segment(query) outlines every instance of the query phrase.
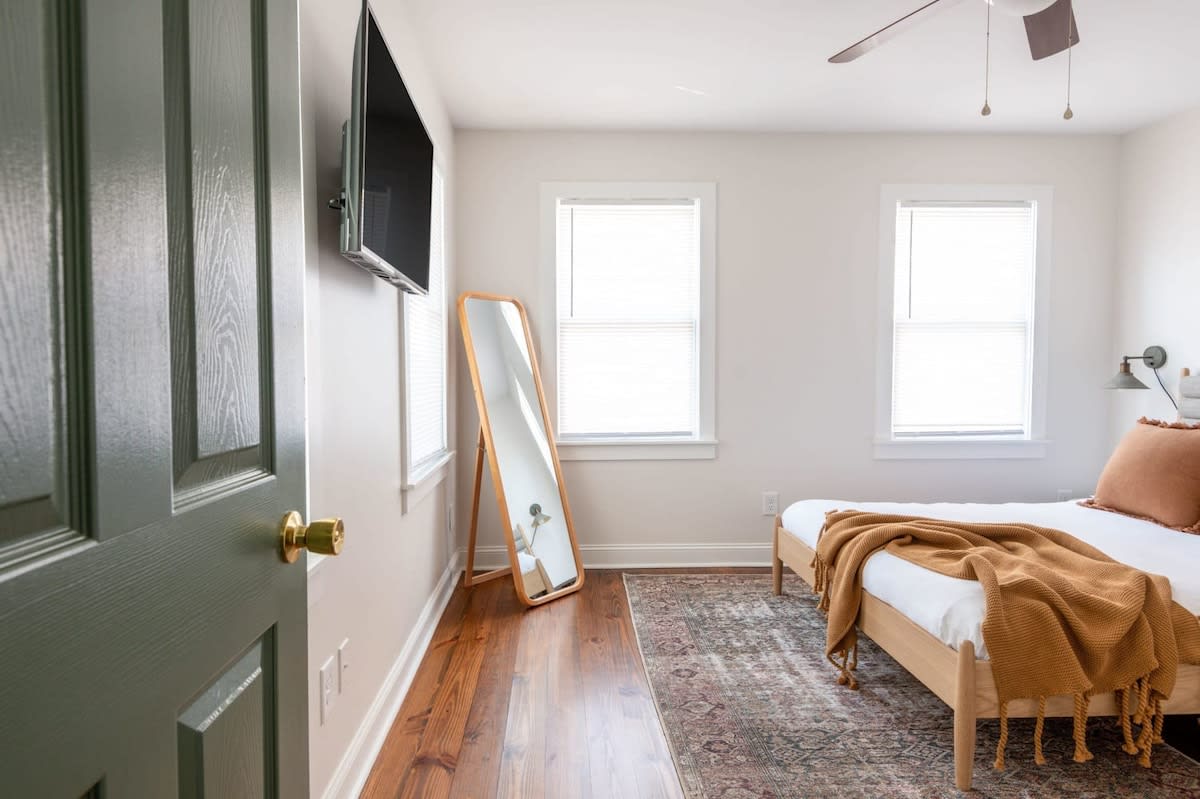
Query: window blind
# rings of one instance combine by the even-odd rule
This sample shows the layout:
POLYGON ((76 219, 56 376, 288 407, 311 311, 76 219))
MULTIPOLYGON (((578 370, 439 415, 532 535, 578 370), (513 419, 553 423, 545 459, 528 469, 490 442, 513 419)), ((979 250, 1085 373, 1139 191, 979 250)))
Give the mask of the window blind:
POLYGON ((404 295, 405 377, 409 482, 443 454, 447 447, 446 398, 446 353, 445 284, 444 181, 439 169, 435 165, 431 193, 430 268, 429 291, 426 296, 404 295))
POLYGON ((1035 206, 1029 202, 1005 203, 900 203, 897 208, 896 231, 892 414, 892 436, 983 435, 1025 437, 1029 432, 1035 256, 1035 206))
POLYGON ((698 203, 693 200, 632 201, 560 201, 557 210, 556 260, 559 436, 564 439, 637 437, 696 438, 699 432, 700 220, 698 203))

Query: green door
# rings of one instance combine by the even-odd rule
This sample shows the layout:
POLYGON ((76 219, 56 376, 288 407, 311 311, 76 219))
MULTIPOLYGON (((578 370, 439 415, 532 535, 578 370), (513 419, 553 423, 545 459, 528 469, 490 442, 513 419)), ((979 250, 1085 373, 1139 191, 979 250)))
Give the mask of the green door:
POLYGON ((306 580, 304 561, 287 565, 278 556, 278 522, 288 510, 304 510, 303 249, 296 0, 4 0, 0 10, 0 532, 0 797, 307 797, 306 580))

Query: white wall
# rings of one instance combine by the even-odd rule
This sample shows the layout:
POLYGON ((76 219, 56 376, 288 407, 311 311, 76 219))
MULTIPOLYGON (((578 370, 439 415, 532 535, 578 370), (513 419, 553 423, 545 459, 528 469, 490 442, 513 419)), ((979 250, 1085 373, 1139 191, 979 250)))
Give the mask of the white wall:
MULTIPOLYGON (((1200 374, 1200 108, 1137 131, 1122 138, 1119 153, 1120 192, 1113 348, 1107 372, 1115 373, 1120 355, 1139 354, 1149 345, 1160 345, 1168 349, 1168 363, 1160 372, 1169 390, 1176 393, 1180 366, 1200 374)), ((1112 392, 1112 437, 1115 442, 1139 416, 1173 419, 1175 411, 1154 380, 1152 372, 1135 361, 1133 372, 1153 390, 1112 392)))
MULTIPOLYGON (((340 557, 325 559, 309 576, 309 647, 310 783, 312 796, 346 795, 373 760, 379 725, 387 726, 404 675, 392 669, 403 652, 420 658, 418 623, 456 551, 445 521, 454 481, 447 481, 403 513, 401 491, 401 293, 340 257, 337 246, 337 214, 325 208, 340 186, 340 128, 349 113, 352 52, 359 5, 355 3, 302 0, 301 15, 302 107, 305 143, 307 369, 309 420, 310 517, 343 516, 347 541, 340 557), (321 724, 316 671, 347 637, 351 663, 347 683, 325 724, 321 724)), ((447 184, 448 297, 454 297, 453 243, 453 137, 449 120, 428 74, 401 0, 374 0, 372 7, 435 144, 447 184)), ((453 385, 451 381, 451 443, 454 435, 453 385)))
MULTIPOLYGON (((570 502, 587 563, 767 561, 770 521, 760 515, 760 491, 779 489, 783 503, 806 497, 944 500, 1054 500, 1056 488, 1090 491, 1107 455, 1108 398, 1097 388, 1112 368, 1110 318, 1116 215, 1117 141, 1114 137, 1030 136, 997 137, 894 135, 599 134, 466 131, 456 135, 460 289, 513 294, 529 304, 535 340, 552 320, 539 302, 538 186, 543 181, 714 181, 718 182, 717 395, 718 458, 712 461, 564 462, 570 502), (1007 461, 875 461, 872 455, 879 193, 883 183, 1050 183, 1055 193, 1048 437, 1053 441, 1046 459, 1007 461)), ((479 425, 465 370, 459 379, 460 451, 470 451, 479 425)), ((481 544, 500 545, 494 504, 485 492, 481 544)), ((471 464, 459 462, 460 497, 469 498, 471 464)))

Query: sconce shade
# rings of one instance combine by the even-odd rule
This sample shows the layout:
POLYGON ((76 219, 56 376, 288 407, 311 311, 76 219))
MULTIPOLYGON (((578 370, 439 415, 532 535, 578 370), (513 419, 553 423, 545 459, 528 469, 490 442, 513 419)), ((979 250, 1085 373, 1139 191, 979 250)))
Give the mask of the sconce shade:
POLYGON ((535 531, 539 527, 551 521, 551 517, 543 512, 540 504, 535 503, 529 508, 530 513, 533 518, 532 527, 535 531))
POLYGON ((1141 389, 1148 390, 1149 387, 1132 374, 1128 360, 1121 363, 1117 374, 1105 384, 1105 389, 1141 389))

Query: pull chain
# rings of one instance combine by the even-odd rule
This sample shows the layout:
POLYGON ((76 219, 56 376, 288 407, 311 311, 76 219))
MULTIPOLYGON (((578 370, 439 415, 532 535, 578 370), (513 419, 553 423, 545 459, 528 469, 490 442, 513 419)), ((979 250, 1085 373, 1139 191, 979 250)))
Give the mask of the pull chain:
POLYGON ((1066 108, 1063 114, 1063 120, 1071 120, 1074 115, 1070 105, 1071 87, 1071 67, 1072 45, 1072 37, 1074 21, 1073 12, 1073 0, 1068 0, 1068 9, 1067 42, 1068 64, 1066 103, 1066 108))
POLYGON ((986 41, 985 46, 985 101, 981 111, 981 116, 988 117, 991 113, 991 109, 989 104, 990 76, 990 17, 991 3, 987 2, 987 9, 986 41))

